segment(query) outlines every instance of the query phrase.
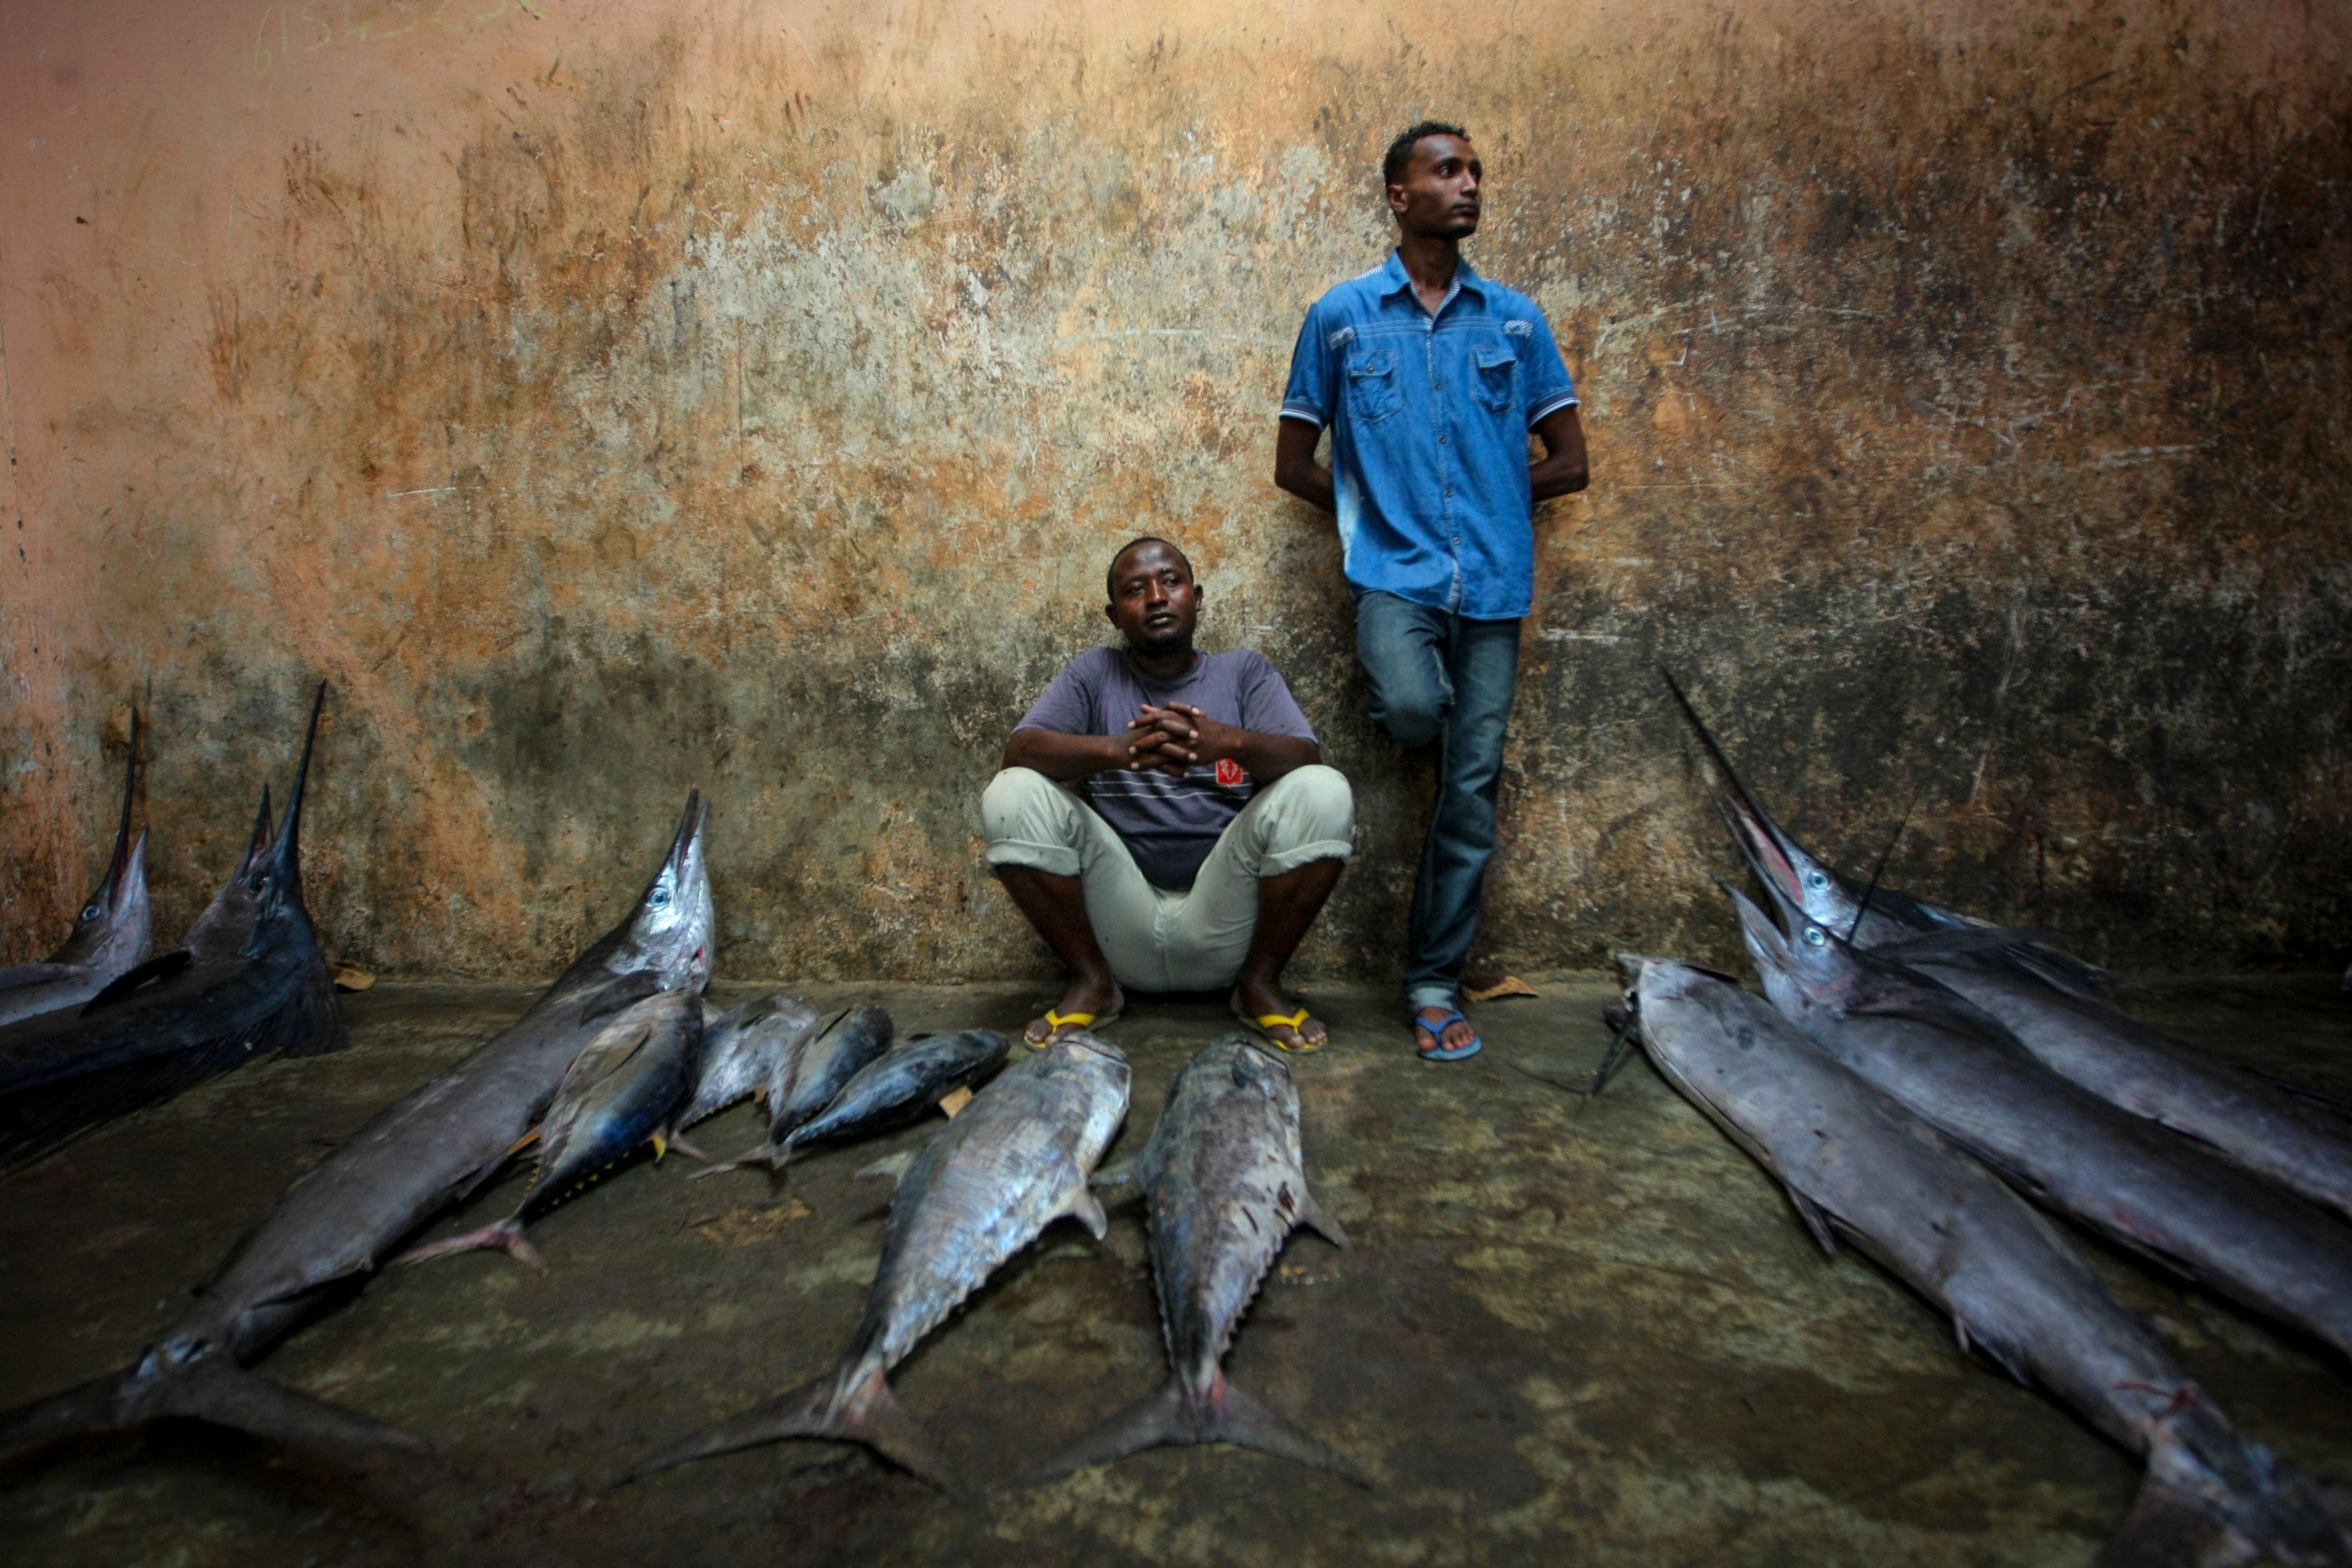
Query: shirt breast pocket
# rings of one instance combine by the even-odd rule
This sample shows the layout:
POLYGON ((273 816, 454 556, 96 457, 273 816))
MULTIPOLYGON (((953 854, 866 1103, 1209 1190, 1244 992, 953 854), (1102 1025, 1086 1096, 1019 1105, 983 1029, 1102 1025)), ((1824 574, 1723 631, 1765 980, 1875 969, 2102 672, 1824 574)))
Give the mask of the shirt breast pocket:
POLYGON ((1510 346, 1475 349, 1474 384, 1475 395, 1482 405, 1496 413, 1511 413, 1518 406, 1517 354, 1510 346))
POLYGON ((1395 413, 1402 402, 1402 391, 1392 350, 1364 350, 1351 358, 1346 365, 1349 411, 1357 418, 1368 422, 1381 420, 1395 413))

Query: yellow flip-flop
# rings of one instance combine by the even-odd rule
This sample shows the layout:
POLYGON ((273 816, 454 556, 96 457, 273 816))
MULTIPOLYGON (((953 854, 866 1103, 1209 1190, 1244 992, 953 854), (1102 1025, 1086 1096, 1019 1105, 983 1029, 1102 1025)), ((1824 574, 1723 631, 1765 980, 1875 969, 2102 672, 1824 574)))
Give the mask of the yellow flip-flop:
POLYGON ((1118 1009, 1100 1016, 1084 1011, 1064 1015, 1048 1008, 1043 1016, 1048 1026, 1048 1035, 1045 1040, 1029 1039, 1024 1030, 1024 1040, 1031 1048, 1043 1049, 1055 1042, 1066 1029, 1094 1030, 1108 1026, 1123 1016, 1118 1009))
POLYGON ((1252 1017, 1239 1013, 1235 1015, 1272 1044, 1284 1050, 1302 1053, 1310 1052, 1328 1043, 1328 1037, 1323 1041, 1306 1041, 1303 1036, 1303 1025, 1310 1018, 1311 1009, 1302 1006, 1295 1015, 1268 1014, 1252 1017), (1285 1041, 1271 1032, 1276 1025, 1287 1028, 1297 1039, 1285 1041))

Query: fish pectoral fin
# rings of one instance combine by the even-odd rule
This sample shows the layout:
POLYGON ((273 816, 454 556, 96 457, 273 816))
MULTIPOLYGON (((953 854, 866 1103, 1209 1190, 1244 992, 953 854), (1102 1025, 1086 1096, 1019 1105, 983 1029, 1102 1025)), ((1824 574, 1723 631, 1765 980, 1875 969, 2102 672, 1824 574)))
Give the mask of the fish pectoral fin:
POLYGON ((1814 1203, 1792 1185, 1785 1188, 1800 1218, 1828 1256, 1834 1258, 1837 1250, 1831 1223, 1826 1214, 1814 1203))
POLYGON ((668 1146, 681 1153, 707 1166, 715 1163, 713 1157, 686 1138, 673 1133, 668 1140, 668 1146))
POLYGON ((1097 1241, 1104 1239, 1108 1229, 1108 1217, 1100 1203, 1087 1187, 1082 1184, 1076 1187, 1054 1217, 1073 1217, 1084 1224, 1097 1241))
POLYGON ((1138 1182, 1137 1161, 1129 1160, 1097 1171, 1090 1176, 1088 1185, 1097 1190, 1131 1184, 1138 1182))
POLYGON ((887 1178, 897 1184, 903 1182, 916 1157, 919 1151, 904 1151, 882 1158, 856 1173, 856 1180, 887 1178))
POLYGON ((1345 1231, 1335 1218, 1329 1215, 1310 1193, 1302 1192, 1297 1215, 1298 1222, 1318 1233, 1333 1245, 1343 1249, 1350 1247, 1351 1244, 1345 1231))

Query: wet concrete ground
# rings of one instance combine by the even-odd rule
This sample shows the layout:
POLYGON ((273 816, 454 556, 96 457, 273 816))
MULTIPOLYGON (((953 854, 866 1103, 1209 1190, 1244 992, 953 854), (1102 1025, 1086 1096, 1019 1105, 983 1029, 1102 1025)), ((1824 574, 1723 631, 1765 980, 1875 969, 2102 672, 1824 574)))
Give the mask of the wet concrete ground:
MULTIPOLYGON (((432 1436, 457 1479, 430 1487, 400 1471, 354 1480, 241 1438, 187 1426, 83 1446, 0 1471, 0 1539, 16 1564, 237 1564, 455 1561, 643 1564, 964 1563, 1039 1568, 1140 1560, 1189 1563, 2084 1563, 2131 1500, 2136 1465, 2055 1405, 1958 1349, 1947 1322, 1864 1260, 1822 1258, 1764 1175, 1636 1059, 1591 1109, 1531 1073, 1580 1078, 1601 1056, 1603 980, 1587 975, 1478 1010, 1486 1053, 1458 1067, 1413 1062, 1385 992, 1312 987, 1335 1045, 1299 1059, 1310 1179, 1357 1243, 1347 1253, 1299 1234, 1243 1326, 1229 1375, 1368 1468, 1376 1492, 1235 1449, 1163 1450, 1029 1490, 1009 1484, 1027 1467, 1160 1381, 1163 1364, 1139 1210, 1115 1207, 1105 1244, 1066 1223, 1011 1265, 898 1372, 898 1394, 976 1486, 951 1500, 849 1447, 799 1441, 716 1459, 613 1491, 613 1476, 650 1448, 826 1370, 849 1337, 877 1255, 888 1190, 853 1173, 937 1125, 811 1157, 773 1199, 755 1173, 690 1182, 686 1161, 633 1163, 536 1226, 548 1276, 491 1253, 388 1272, 265 1360, 268 1375, 432 1436)), ((340 1057, 251 1068, 95 1136, 0 1185, 0 1407, 117 1368, 177 1314, 188 1289, 288 1181, 382 1105, 456 1059, 523 1006, 526 987, 390 985, 346 1000, 354 1044, 340 1057)), ((2125 1298, 2146 1312, 2242 1426, 2306 1468, 2352 1481, 2352 1381, 2312 1350, 2086 1242, 2125 1298)), ((2215 1050, 2352 1098, 2352 1002, 2314 975, 2128 986, 2132 1008, 2215 1050)), ((1209 1000, 1143 1003, 1110 1031, 1137 1069, 1125 1149, 1140 1147, 1171 1073, 1227 1020, 1209 1000)), ((808 986, 820 1004, 878 995, 907 1030, 1018 1026, 1041 995, 1033 985, 895 990, 808 986)), ((520 1170, 435 1231, 503 1214, 521 1191, 520 1170)), ((752 1114, 735 1110, 694 1134, 714 1151, 754 1142, 752 1114)))

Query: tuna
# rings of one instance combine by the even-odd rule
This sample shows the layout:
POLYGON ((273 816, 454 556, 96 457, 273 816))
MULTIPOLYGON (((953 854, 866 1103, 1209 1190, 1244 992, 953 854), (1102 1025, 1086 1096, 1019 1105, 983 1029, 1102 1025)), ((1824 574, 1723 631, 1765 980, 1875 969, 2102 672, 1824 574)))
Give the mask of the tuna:
POLYGON ((1735 892, 1744 936, 1773 1004, 1825 1050, 2000 1172, 2031 1196, 2194 1279, 2352 1356, 2352 1231, 2322 1212, 2151 1122, 2131 1116, 2044 1068, 1993 1020, 1957 996, 1856 950, 1785 903, 1786 938, 1755 905, 1735 892))
POLYGON ((2124 1309, 2074 1249, 1992 1173, 1901 1104, 1829 1056, 1754 994, 1678 963, 1652 960, 1642 965, 1635 989, 1642 1042, 1664 1078, 1782 1184, 1799 1215, 1828 1252, 1845 1238, 1949 1315, 1963 1352, 1974 1345, 2021 1382, 2036 1382, 2147 1465, 2141 1494, 2102 1560, 2112 1567, 2243 1563, 2260 1553, 2295 1564, 2352 1563, 2352 1540, 2319 1487, 2239 1435, 2210 1396, 2175 1363, 2148 1327, 2124 1309))
POLYGON ((97 1126, 262 1056, 310 1056, 341 1047, 344 1036, 331 974, 305 908, 299 852, 302 800, 326 688, 320 683, 284 821, 263 859, 248 859, 237 901, 245 935, 234 949, 214 940, 153 958, 113 980, 79 1012, 50 1013, 0 1030, 0 1170, 18 1169, 97 1126))
POLYGON ((134 709, 120 819, 110 863, 99 885, 81 907, 67 941, 41 963, 0 969, 0 1026, 86 1003, 113 980, 148 959, 152 947, 152 914, 144 868, 145 828, 133 840, 131 831, 136 790, 141 725, 134 709))
POLYGON ((1221 1365, 1239 1324, 1294 1226, 1304 1224, 1345 1248, 1346 1234, 1312 1196, 1304 1173, 1298 1093, 1287 1068, 1266 1046, 1234 1032, 1200 1050, 1172 1083, 1151 1140, 1132 1168, 1148 1201, 1153 1269, 1172 1376, 1160 1390, 1125 1409, 1040 1469, 1039 1479, 1111 1461, 1158 1445, 1227 1442, 1333 1472, 1361 1487, 1371 1484, 1356 1466, 1225 1380, 1221 1365))
POLYGON ((877 1037, 887 1042, 890 1020, 877 1008, 856 1010, 828 1031, 820 1042, 835 1041, 835 1049, 806 1064, 787 1064, 798 1069, 771 1098, 775 1117, 768 1142, 715 1170, 761 1163, 780 1173, 798 1150, 816 1142, 871 1135, 919 1119, 956 1089, 979 1084, 1003 1067, 1011 1048, 1005 1037, 984 1030, 923 1037, 873 1055, 843 1081, 836 1077, 851 1054, 870 1050, 877 1037), (826 1077, 835 1077, 839 1091, 828 1101, 818 1101, 826 1077), (809 1108, 823 1103, 821 1114, 809 1108), (868 1015, 861 1026, 858 1012, 868 1015))
POLYGON ((892 1397, 888 1373, 1000 1267, 1056 1219, 1076 1216, 1101 1239, 1108 1222, 1087 1183, 1097 1163, 1125 1118, 1129 1087, 1129 1065, 1116 1047, 1085 1034, 1073 1034, 1034 1054, 991 1082, 913 1158, 894 1196, 877 1278, 848 1351, 833 1373, 698 1433, 638 1464, 624 1479, 633 1479, 685 1463, 793 1436, 859 1441, 944 1490, 956 1490, 953 1473, 918 1424, 892 1397))
POLYGON ((643 1145, 652 1143, 657 1160, 665 1151, 672 1121, 695 1086, 703 1034, 702 1006, 698 988, 679 987, 635 1004, 614 1017, 572 1060, 543 1119, 538 1137, 541 1158, 530 1185, 513 1215, 484 1227, 413 1249, 394 1261, 407 1264, 475 1249, 498 1248, 535 1268, 545 1269, 544 1258, 524 1236, 528 1222, 575 1195, 643 1145))
POLYGON ((378 1114, 289 1187, 210 1276, 187 1313, 123 1371, 0 1415, 0 1460, 78 1435, 124 1430, 163 1417, 195 1418, 302 1447, 356 1456, 430 1450, 421 1437, 284 1388, 247 1369, 332 1294, 327 1287, 365 1276, 404 1237, 499 1169, 549 1106, 575 1056, 622 1009, 664 990, 701 990, 709 976, 712 917, 699 797, 692 794, 669 849, 626 919, 579 957, 519 1020, 462 1061, 378 1114))
MULTIPOLYGON (((754 999, 725 1013, 712 1012, 706 1003, 701 1065, 691 1098, 677 1116, 675 1126, 682 1130, 756 1094, 766 1100, 772 1080, 786 1062, 803 1050, 815 1032, 819 1015, 802 999, 776 994, 754 999)), ((674 1138, 683 1152, 696 1152, 674 1138)))
POLYGON ((2084 981, 2095 973, 2042 942, 1956 952, 1989 936, 1981 921, 1882 889, 1864 889, 1807 852, 1763 810, 1677 689, 1676 695, 1727 784, 1727 813, 1757 874, 1815 922, 1882 956, 1898 958, 1998 1020, 2036 1060, 2112 1104, 2209 1145, 2233 1162, 2315 1202, 2352 1218, 2352 1116, 2343 1108, 2204 1052, 2129 1016, 2084 981))

